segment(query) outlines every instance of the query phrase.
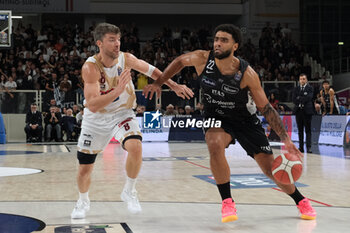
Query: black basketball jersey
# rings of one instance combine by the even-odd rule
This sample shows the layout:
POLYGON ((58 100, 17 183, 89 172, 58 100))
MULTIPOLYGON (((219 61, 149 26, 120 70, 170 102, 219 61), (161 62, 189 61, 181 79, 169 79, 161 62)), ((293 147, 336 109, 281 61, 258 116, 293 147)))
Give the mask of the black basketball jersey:
POLYGON ((330 99, 329 90, 327 94, 323 88, 322 90, 322 96, 326 104, 326 108, 328 109, 327 112, 330 108, 330 99))
POLYGON ((199 76, 202 93, 202 98, 201 100, 204 106, 204 113, 206 117, 216 117, 225 118, 244 119, 256 113, 256 106, 248 88, 241 89, 240 87, 241 79, 249 64, 244 60, 238 57, 240 63, 238 72, 233 75, 222 75, 215 63, 215 58, 212 50, 211 52, 205 67, 201 75, 199 76))

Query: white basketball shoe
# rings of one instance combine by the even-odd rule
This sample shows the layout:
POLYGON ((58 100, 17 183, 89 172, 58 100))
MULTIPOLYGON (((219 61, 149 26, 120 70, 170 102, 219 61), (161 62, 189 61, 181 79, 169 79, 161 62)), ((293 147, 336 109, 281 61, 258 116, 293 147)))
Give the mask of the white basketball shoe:
POLYGON ((71 214, 71 218, 74 219, 82 219, 86 217, 86 213, 89 211, 90 207, 90 201, 88 200, 83 200, 79 199, 76 204, 76 205, 71 214))
POLYGON ((137 191, 136 190, 132 191, 131 192, 125 189, 124 188, 121 194, 121 200, 127 203, 127 205, 129 212, 134 213, 138 213, 142 211, 142 209, 139 202, 137 195, 137 191))

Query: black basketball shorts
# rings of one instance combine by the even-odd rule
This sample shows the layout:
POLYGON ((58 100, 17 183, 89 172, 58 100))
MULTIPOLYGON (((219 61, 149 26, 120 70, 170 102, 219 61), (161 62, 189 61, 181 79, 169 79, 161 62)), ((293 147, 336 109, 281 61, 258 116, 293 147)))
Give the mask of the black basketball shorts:
MULTIPOLYGON (((272 154, 272 150, 269 144, 264 128, 263 128, 260 120, 255 114, 250 117, 246 118, 243 120, 239 120, 231 118, 221 118, 223 119, 216 118, 214 119, 221 120, 221 128, 227 133, 231 135, 233 140, 231 143, 234 144, 235 140, 237 140, 247 153, 250 156, 254 158, 254 155, 261 153, 272 154)), ((206 132, 209 128, 205 129, 206 132)))

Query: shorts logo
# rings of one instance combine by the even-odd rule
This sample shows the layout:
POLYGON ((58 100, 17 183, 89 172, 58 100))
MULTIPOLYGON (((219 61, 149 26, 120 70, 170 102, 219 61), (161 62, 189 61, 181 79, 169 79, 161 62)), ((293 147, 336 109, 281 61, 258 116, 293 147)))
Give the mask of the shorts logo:
POLYGON ((83 145, 88 147, 91 146, 91 141, 89 140, 84 140, 84 141, 83 145))
POLYGON ((88 138, 92 138, 93 137, 89 134, 83 134, 84 137, 88 138))
POLYGON ((213 80, 206 77, 203 77, 202 80, 203 84, 207 86, 214 87, 216 86, 216 82, 213 80))
POLYGON ((222 91, 223 91, 230 94, 237 94, 239 91, 240 90, 236 87, 231 86, 224 84, 222 86, 222 91))
POLYGON ((214 111, 221 115, 224 115, 224 113, 221 109, 217 109, 214 111))
POLYGON ((271 147, 269 146, 262 146, 260 147, 262 151, 267 152, 271 152, 271 147))
POLYGON ((162 114, 157 110, 156 112, 144 112, 143 122, 144 126, 144 128, 154 129, 158 129, 161 128, 161 118, 160 118, 162 114))

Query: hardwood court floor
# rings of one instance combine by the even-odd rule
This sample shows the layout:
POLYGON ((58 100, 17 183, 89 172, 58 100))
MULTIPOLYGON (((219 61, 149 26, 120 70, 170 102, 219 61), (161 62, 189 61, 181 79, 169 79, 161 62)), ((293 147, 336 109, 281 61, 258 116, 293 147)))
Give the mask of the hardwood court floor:
MULTIPOLYGON (((272 185, 262 174, 255 161, 248 157, 240 146, 236 144, 229 147, 226 152, 231 171, 232 193, 237 205, 239 219, 235 222, 224 224, 220 222, 220 198, 209 169, 209 156, 205 143, 143 143, 144 162, 138 180, 137 189, 143 210, 141 214, 133 215, 128 213, 126 206, 119 198, 125 181, 125 161, 127 154, 119 144, 111 144, 97 158, 94 170, 90 192, 91 208, 85 220, 71 221, 70 215, 78 195, 75 179, 78 165, 75 145, 46 145, 12 144, 0 145, 0 212, 28 216, 42 220, 48 226, 41 232, 72 232, 70 231, 57 231, 59 227, 78 227, 96 225, 108 225, 104 232, 140 232, 144 233, 165 232, 293 232, 301 233, 316 232, 347 232, 350 227, 350 160, 346 149, 335 147, 315 146, 313 154, 305 154, 304 163, 304 173, 298 182, 299 188, 304 195, 310 198, 318 214, 317 221, 306 221, 298 218, 298 212, 291 198, 272 185), (29 175, 5 176, 9 167, 40 169, 38 173, 29 175)), ((280 153, 280 147, 274 147, 274 153, 280 153)), ((93 230, 85 232, 98 232, 93 230)))

